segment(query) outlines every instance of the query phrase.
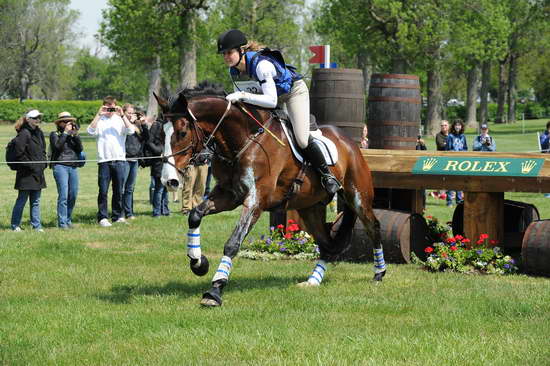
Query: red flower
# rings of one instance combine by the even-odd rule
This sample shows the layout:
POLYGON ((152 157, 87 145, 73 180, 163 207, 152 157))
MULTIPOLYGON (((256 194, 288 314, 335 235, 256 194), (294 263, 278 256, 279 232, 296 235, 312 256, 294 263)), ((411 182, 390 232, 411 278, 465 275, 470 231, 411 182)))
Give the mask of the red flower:
POLYGON ((434 218, 430 215, 425 218, 430 219, 434 218))
POLYGON ((457 249, 457 247, 453 245, 454 246, 452 246, 449 248, 453 251, 456 251, 457 249))
POLYGON ((446 252, 442 252, 441 255, 442 257, 446 258, 448 256, 446 252))
POLYGON ((484 240, 481 239, 476 242, 478 244, 476 245, 480 245, 483 244, 484 240))
POLYGON ((432 253, 434 249, 431 247, 427 247, 423 250, 427 253, 432 253))
POLYGON ((489 238, 489 235, 487 234, 481 234, 479 238, 482 240, 489 238))
POLYGON ((457 240, 462 240, 465 238, 461 235, 456 235, 455 238, 457 240))
POLYGON ((287 231, 296 232, 294 231, 299 231, 300 229, 298 225, 296 224, 292 224, 287 227, 287 231))
POLYGON ((447 243, 455 243, 456 241, 456 239, 454 238, 448 238, 447 241, 447 243))
POLYGON ((470 239, 466 238, 465 237, 462 241, 462 243, 470 243, 470 239))
POLYGON ((498 241, 496 240, 490 240, 490 244, 494 246, 498 244, 498 241))
POLYGON ((292 238, 292 234, 290 233, 288 233, 284 235, 284 237, 285 239, 290 240, 292 238))
POLYGON ((294 220, 290 219, 286 222, 289 224, 293 224, 296 222, 294 220))
POLYGON ((279 224, 278 226, 277 224, 277 229, 282 229, 285 227, 281 224, 279 224))

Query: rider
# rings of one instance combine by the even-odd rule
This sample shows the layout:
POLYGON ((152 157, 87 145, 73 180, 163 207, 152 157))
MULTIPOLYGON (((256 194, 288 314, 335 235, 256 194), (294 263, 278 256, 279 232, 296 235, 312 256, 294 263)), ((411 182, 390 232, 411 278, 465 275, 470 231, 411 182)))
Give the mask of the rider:
POLYGON ((229 94, 226 99, 232 102, 240 101, 266 108, 274 108, 285 104, 296 136, 296 140, 308 160, 321 175, 321 182, 326 191, 332 196, 342 187, 329 169, 322 152, 317 144, 310 138, 309 121, 310 117, 309 108, 310 104, 308 87, 293 67, 285 64, 279 52, 263 49, 254 42, 248 42, 245 35, 240 30, 232 29, 220 35, 217 42, 218 53, 223 54, 225 64, 230 67, 230 74, 236 86, 239 91, 229 94), (244 78, 248 78, 247 82, 239 84, 247 91, 241 90, 237 81, 244 78))

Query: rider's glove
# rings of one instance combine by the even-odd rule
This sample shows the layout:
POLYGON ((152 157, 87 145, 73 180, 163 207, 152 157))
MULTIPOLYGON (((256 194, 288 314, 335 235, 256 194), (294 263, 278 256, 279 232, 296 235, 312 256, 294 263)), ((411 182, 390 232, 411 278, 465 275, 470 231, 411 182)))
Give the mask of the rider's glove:
POLYGON ((246 93, 242 91, 238 91, 240 92, 235 92, 230 94, 226 96, 226 100, 227 100, 233 103, 244 99, 246 98, 246 93))

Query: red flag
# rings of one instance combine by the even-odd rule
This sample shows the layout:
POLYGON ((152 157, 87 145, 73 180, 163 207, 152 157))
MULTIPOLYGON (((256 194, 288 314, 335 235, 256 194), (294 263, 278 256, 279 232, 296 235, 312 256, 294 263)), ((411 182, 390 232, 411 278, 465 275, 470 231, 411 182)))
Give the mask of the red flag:
POLYGON ((316 55, 312 57, 311 57, 309 61, 310 64, 320 64, 324 62, 325 52, 325 47, 323 46, 310 46, 309 49, 316 55))

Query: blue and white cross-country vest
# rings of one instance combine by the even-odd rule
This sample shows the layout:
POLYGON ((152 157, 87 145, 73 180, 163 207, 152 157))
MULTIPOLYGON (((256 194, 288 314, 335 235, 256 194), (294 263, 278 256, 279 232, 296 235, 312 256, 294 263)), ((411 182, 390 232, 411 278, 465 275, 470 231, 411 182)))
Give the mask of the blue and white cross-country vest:
POLYGON ((274 65, 277 74, 274 80, 276 87, 278 96, 288 93, 291 89, 294 81, 302 79, 302 76, 296 72, 294 67, 290 65, 286 65, 280 52, 276 50, 271 50, 266 48, 257 52, 246 52, 243 57, 245 57, 247 68, 247 75, 241 75, 239 71, 233 67, 230 68, 230 73, 234 83, 238 89, 244 91, 256 94, 261 94, 261 82, 256 74, 256 69, 259 62, 265 59, 274 65))

